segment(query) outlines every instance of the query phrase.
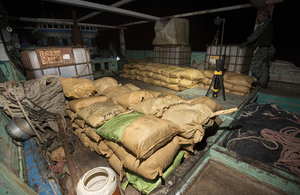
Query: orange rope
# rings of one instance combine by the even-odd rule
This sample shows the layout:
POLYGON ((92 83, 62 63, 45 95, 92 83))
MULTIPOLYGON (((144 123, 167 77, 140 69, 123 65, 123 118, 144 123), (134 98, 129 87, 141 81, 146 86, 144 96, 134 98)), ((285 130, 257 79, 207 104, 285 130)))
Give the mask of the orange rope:
POLYGON ((279 132, 272 130, 266 128, 266 129, 261 130, 261 135, 266 138, 271 139, 278 142, 282 144, 283 148, 281 153, 280 155, 280 159, 273 165, 280 165, 288 167, 291 171, 299 176, 300 176, 300 138, 295 137, 298 134, 300 134, 300 130, 298 128, 294 127, 286 127, 282 129, 279 132))

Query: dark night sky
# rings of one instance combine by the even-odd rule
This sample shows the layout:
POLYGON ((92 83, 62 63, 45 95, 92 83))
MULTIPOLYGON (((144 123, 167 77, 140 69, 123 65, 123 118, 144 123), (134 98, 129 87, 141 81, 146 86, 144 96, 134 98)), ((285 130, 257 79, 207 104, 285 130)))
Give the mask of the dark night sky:
MULTIPOLYGON (((206 51, 206 44, 211 44, 217 30, 221 29, 222 25, 218 26, 213 22, 216 17, 225 18, 224 44, 238 44, 246 40, 253 30, 256 14, 256 7, 237 10, 186 17, 189 21, 190 43, 192 47, 192 51, 206 51)), ((284 0, 284 2, 275 5, 273 16, 274 29, 275 31, 273 42, 277 50, 276 59, 290 61, 300 67, 299 48, 300 41, 298 37, 300 33, 298 15, 297 15, 300 3, 296 0, 284 0)), ((250 3, 250 0, 225 0, 204 1, 194 0, 137 0, 121 7, 130 10, 160 17, 171 15, 218 8, 240 4, 250 3)), ((14 15, 26 17, 43 17, 43 15, 47 18, 60 18, 71 19, 71 7, 38 0, 2 0, 1 3, 8 10, 10 15, 14 15)), ((131 50, 136 50, 140 49, 147 50, 153 50, 152 40, 155 36, 154 27, 155 22, 149 22, 149 23, 130 26, 125 30, 125 35, 126 49, 131 50)), ((122 16, 109 13, 103 13, 93 18, 89 19, 83 22, 89 23, 115 25, 142 20, 126 16, 122 16)), ((109 42, 114 42, 119 43, 119 35, 118 30, 100 30, 97 39, 97 43, 100 49, 107 49, 109 42)), ((77 12, 77 17, 79 18, 93 11, 88 9, 76 8, 77 12)), ((94 2, 109 5, 120 0, 94 0, 94 2)), ((30 31, 24 31, 18 30, 18 34, 30 36, 30 31)))

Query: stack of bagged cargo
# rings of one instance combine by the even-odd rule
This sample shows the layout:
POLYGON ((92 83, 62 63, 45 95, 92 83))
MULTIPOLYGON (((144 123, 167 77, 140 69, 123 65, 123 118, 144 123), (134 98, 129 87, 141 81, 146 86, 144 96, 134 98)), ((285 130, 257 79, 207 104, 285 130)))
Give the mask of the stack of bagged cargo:
POLYGON ((119 76, 126 78, 139 80, 144 82, 153 84, 154 85, 161 86, 172 89, 172 90, 181 91, 197 86, 204 77, 202 71, 189 67, 181 67, 169 65, 158 63, 141 63, 132 65, 128 64, 123 66, 124 73, 119 76))
POLYGON ((201 141, 207 129, 212 127, 215 123, 219 125, 222 120, 216 116, 237 110, 224 110, 223 106, 205 96, 188 101, 172 93, 167 93, 163 94, 156 92, 143 90, 131 84, 127 84, 123 86, 114 79, 109 77, 104 77, 93 82, 87 79, 78 79, 74 78, 62 79, 62 84, 65 95, 69 98, 74 98, 68 104, 65 110, 72 122, 74 133, 86 147, 90 147, 95 152, 108 158, 109 163, 119 174, 121 179, 126 175, 127 181, 139 190, 147 194, 161 183, 162 178, 166 178, 180 163, 182 158, 187 157, 193 153, 193 148, 195 144, 201 141))
MULTIPOLYGON (((238 72, 231 72, 227 71, 223 74, 222 78, 224 86, 225 92, 243 96, 248 96, 251 90, 251 87, 254 80, 251 76, 245 75, 238 72)), ((214 74, 214 70, 203 70, 204 77, 198 85, 198 86, 206 88, 210 88, 209 87, 212 81, 214 74)))

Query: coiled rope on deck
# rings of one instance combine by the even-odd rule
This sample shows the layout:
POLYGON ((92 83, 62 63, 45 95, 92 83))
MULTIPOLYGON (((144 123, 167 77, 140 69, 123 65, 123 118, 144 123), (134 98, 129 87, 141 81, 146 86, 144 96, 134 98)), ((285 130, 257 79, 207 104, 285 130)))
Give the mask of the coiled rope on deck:
MULTIPOLYGON (((59 132, 58 126, 56 122, 55 114, 59 113, 64 114, 66 102, 62 87, 60 81, 60 76, 54 75, 45 75, 38 79, 26 81, 23 83, 17 83, 13 81, 6 82, 3 86, 3 90, 0 94, 0 105, 7 114, 12 117, 12 116, 24 118, 27 115, 30 120, 36 128, 41 132, 45 132, 45 128, 49 127, 51 129, 57 133, 59 132), (22 112, 22 107, 24 108, 22 112)), ((41 141, 46 141, 41 138, 40 137, 41 141)))
POLYGON ((266 138, 269 139, 273 140, 281 144, 282 144, 283 148, 280 155, 280 159, 273 165, 280 165, 288 167, 291 171, 300 176, 300 138, 296 137, 298 133, 299 134, 300 134, 300 130, 298 128, 294 127, 285 127, 278 132, 270 129, 265 129, 261 130, 261 135, 266 138))

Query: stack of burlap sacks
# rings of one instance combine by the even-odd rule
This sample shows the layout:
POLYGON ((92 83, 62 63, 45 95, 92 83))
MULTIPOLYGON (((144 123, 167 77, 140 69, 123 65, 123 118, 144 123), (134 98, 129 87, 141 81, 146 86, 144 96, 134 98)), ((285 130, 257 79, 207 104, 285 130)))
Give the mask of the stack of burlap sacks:
POLYGON ((153 84, 154 85, 161 86, 172 89, 172 90, 181 91, 194 87, 204 78, 202 71, 189 67, 182 67, 174 66, 158 63, 141 63, 132 65, 128 64, 124 65, 123 68, 124 73, 120 75, 121 77, 139 80, 144 82, 153 84))
POLYGON ((153 189, 160 183, 154 182, 155 186, 151 181, 155 181, 161 177, 167 177, 166 171, 170 169, 176 157, 177 166, 183 156, 188 157, 193 151, 194 144, 200 142, 204 135, 206 130, 216 124, 219 125, 222 120, 216 116, 237 110, 224 110, 223 106, 205 96, 188 101, 174 94, 170 93, 163 94, 158 92, 143 90, 131 84, 127 84, 123 86, 114 79, 109 77, 104 77, 93 82, 87 79, 77 79, 75 78, 61 79, 65 96, 72 99, 68 104, 65 111, 71 120, 75 134, 85 146, 107 158, 110 164, 120 174, 120 179, 125 175, 130 183, 135 183, 139 180, 151 183, 152 187, 145 189, 149 194, 149 190, 153 189))
MULTIPOLYGON (((238 72, 230 72, 226 71, 222 76, 223 84, 226 93, 229 93, 244 96, 248 96, 251 90, 251 86, 254 80, 251 76, 244 75, 238 72)), ((203 70, 203 73, 205 78, 201 80, 198 86, 206 88, 210 88, 209 87, 212 81, 214 74, 214 70, 203 70)))
MULTIPOLYGON (((214 70, 198 70, 194 68, 190 67, 184 67, 172 66, 164 64, 156 63, 141 63, 137 64, 127 64, 123 66, 124 73, 119 76, 131 79, 138 80, 155 85, 164 87, 169 88, 173 90, 179 91, 183 91, 187 89, 200 86, 201 87, 208 88, 212 81, 214 74, 214 70)), ((226 71, 223 75, 223 80, 225 92, 240 95, 245 96, 249 95, 253 79, 251 76, 244 75, 237 72, 228 72, 226 71)))

